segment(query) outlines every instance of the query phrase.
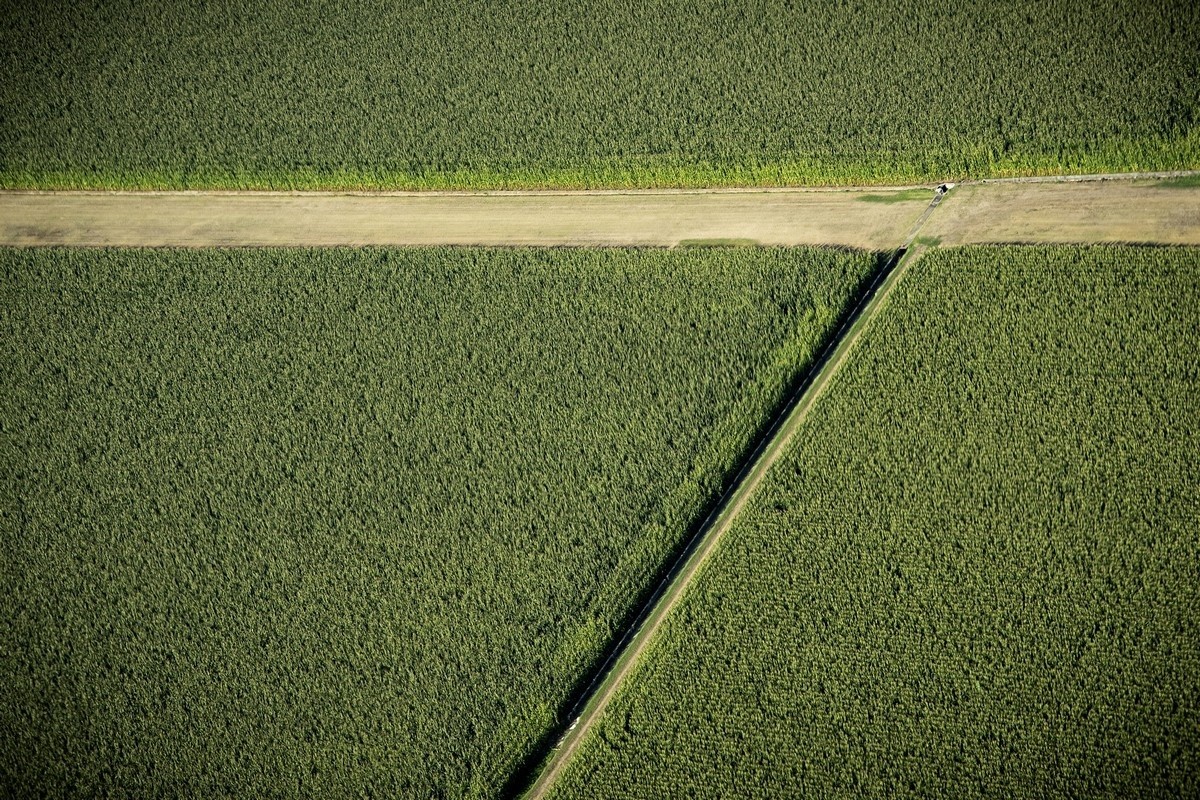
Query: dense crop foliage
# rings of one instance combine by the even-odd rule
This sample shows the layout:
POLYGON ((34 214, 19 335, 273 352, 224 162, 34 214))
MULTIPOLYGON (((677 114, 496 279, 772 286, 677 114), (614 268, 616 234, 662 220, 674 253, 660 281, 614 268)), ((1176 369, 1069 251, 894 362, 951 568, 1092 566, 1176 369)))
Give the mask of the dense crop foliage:
POLYGON ((673 185, 886 182, 972 175, 1200 167, 1200 6, 1190 0, 1104 0, 1083 5, 1072 0, 847 0, 666 0, 588 4, 555 1, 439 0, 413 4, 369 0, 167 3, 133 0, 26 2, 8 8, 0 34, 0 186, 354 186, 673 185))
POLYGON ((935 252, 913 266, 760 494, 727 539, 571 766, 557 797, 1195 797, 1200 786, 1200 435, 1197 327, 1200 323, 1200 251, 1118 248, 979 249, 935 252))
POLYGON ((874 262, 871 255, 812 250, 638 251, 416 249, 350 251, 0 251, 0 642, 0 794, 101 796, 488 796, 521 761, 725 476, 874 262))

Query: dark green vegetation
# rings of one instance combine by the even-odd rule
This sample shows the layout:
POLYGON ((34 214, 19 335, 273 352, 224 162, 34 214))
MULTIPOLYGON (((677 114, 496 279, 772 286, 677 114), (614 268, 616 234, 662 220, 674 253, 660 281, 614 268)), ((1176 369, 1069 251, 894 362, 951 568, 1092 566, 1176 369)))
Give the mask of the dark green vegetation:
POLYGON ((863 194, 857 198, 859 201, 872 203, 890 204, 909 201, 916 199, 924 199, 928 198, 930 193, 928 189, 922 188, 913 188, 908 190, 892 192, 885 194, 863 194))
POLYGON ((0 185, 10 187, 350 187, 669 186, 913 182, 965 176, 1200 167, 1200 6, 1190 0, 1109 0, 1100 2, 987 0, 782 0, 577 3, 438 0, 414 4, 375 0, 166 3, 147 0, 20 0, 7 4, 0 41, 0 185))
POLYGON ((1200 381, 1196 333, 1200 320, 1200 250, 1118 248, 980 248, 934 252, 914 265, 741 521, 729 535, 559 785, 558 797, 1173 797, 1195 797, 1200 786, 1200 422, 1195 410, 1200 381))
POLYGON ((0 642, 1 794, 173 796, 489 796, 522 762, 671 551, 680 542, 876 261, 870 254, 757 248, 732 251, 525 250, 0 251, 0 642))
POLYGON ((1154 184, 1156 187, 1169 189, 1176 188, 1183 189, 1196 187, 1200 187, 1200 175, 1192 175, 1188 176, 1180 177, 1158 181, 1154 184))

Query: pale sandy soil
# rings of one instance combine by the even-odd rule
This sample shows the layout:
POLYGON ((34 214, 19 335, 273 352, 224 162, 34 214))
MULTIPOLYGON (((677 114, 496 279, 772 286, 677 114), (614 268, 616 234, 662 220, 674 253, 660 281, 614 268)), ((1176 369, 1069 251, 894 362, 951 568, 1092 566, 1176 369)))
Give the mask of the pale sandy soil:
MULTIPOLYGON (((169 246, 498 245, 669 246, 698 241, 737 241, 779 245, 831 245, 886 250, 899 246, 927 206, 932 190, 746 190, 703 192, 534 192, 477 194, 97 193, 40 193, 0 192, 0 245, 169 246), (894 202, 867 202, 864 197, 891 197, 894 202)), ((1109 180, 1086 182, 983 183, 956 186, 920 230, 921 240, 943 244, 1061 242, 1132 242, 1200 245, 1200 187, 1166 187, 1154 180, 1109 180)))
POLYGON ((957 186, 922 228, 920 237, 939 239, 941 244, 1054 242, 1065 243, 1104 242, 1152 243, 1200 245, 1200 187, 1165 187, 1153 181, 1106 181, 1081 183, 999 183, 957 186))
POLYGON ((835 245, 877 249, 894 248, 927 205, 928 194, 912 193, 893 203, 865 202, 862 195, 886 196, 887 189, 866 192, 792 191, 757 192, 578 194, 399 195, 62 193, 0 193, 0 245, 212 246, 219 245, 564 245, 639 245, 672 246, 690 240, 743 240, 776 245, 835 245))

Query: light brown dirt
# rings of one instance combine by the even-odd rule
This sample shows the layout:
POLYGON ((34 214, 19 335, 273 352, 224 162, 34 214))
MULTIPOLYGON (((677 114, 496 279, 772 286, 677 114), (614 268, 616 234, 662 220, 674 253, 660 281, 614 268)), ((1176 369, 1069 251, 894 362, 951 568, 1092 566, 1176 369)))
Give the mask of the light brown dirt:
POLYGON ((1103 242, 1200 244, 1200 187, 1166 187, 1154 181, 1106 181, 1094 182, 973 184, 955 187, 921 231, 922 238, 937 238, 944 245, 983 243, 1074 243, 1103 242))
POLYGON ((894 248, 928 203, 924 196, 888 203, 864 202, 862 194, 883 195, 887 189, 867 192, 791 191, 684 193, 646 192, 615 194, 550 193, 423 195, 364 195, 181 193, 0 193, 0 245, 159 246, 288 245, 305 246, 364 245, 632 245, 671 246, 691 240, 742 240, 775 245, 837 245, 876 249, 894 248))

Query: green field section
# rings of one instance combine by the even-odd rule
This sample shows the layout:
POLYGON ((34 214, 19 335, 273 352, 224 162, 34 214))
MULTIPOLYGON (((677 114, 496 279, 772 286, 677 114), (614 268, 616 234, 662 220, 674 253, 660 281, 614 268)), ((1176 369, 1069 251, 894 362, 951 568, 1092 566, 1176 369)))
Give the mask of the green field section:
POLYGON ((11 188, 459 188, 920 183, 949 177, 1200 168, 1200 11, 1192 0, 1105 0, 1083 7, 1067 0, 1031 4, 1009 0, 797 0, 606 2, 451 0, 404 3, 369 0, 164 3, 136 0, 18 2, 7 3, 0 38, 0 186, 11 188))
POLYGON ((752 504, 722 544, 556 787, 553 797, 1191 797, 1200 787, 1200 427, 1196 399, 1200 384, 1200 250, 1110 247, 1012 247, 933 251, 911 267, 752 504))
POLYGON ((0 729, 0 795, 493 797, 536 746, 628 613, 708 504, 875 264, 875 255, 828 250, 520 250, 443 248, 340 250, 0 250, 0 729))

